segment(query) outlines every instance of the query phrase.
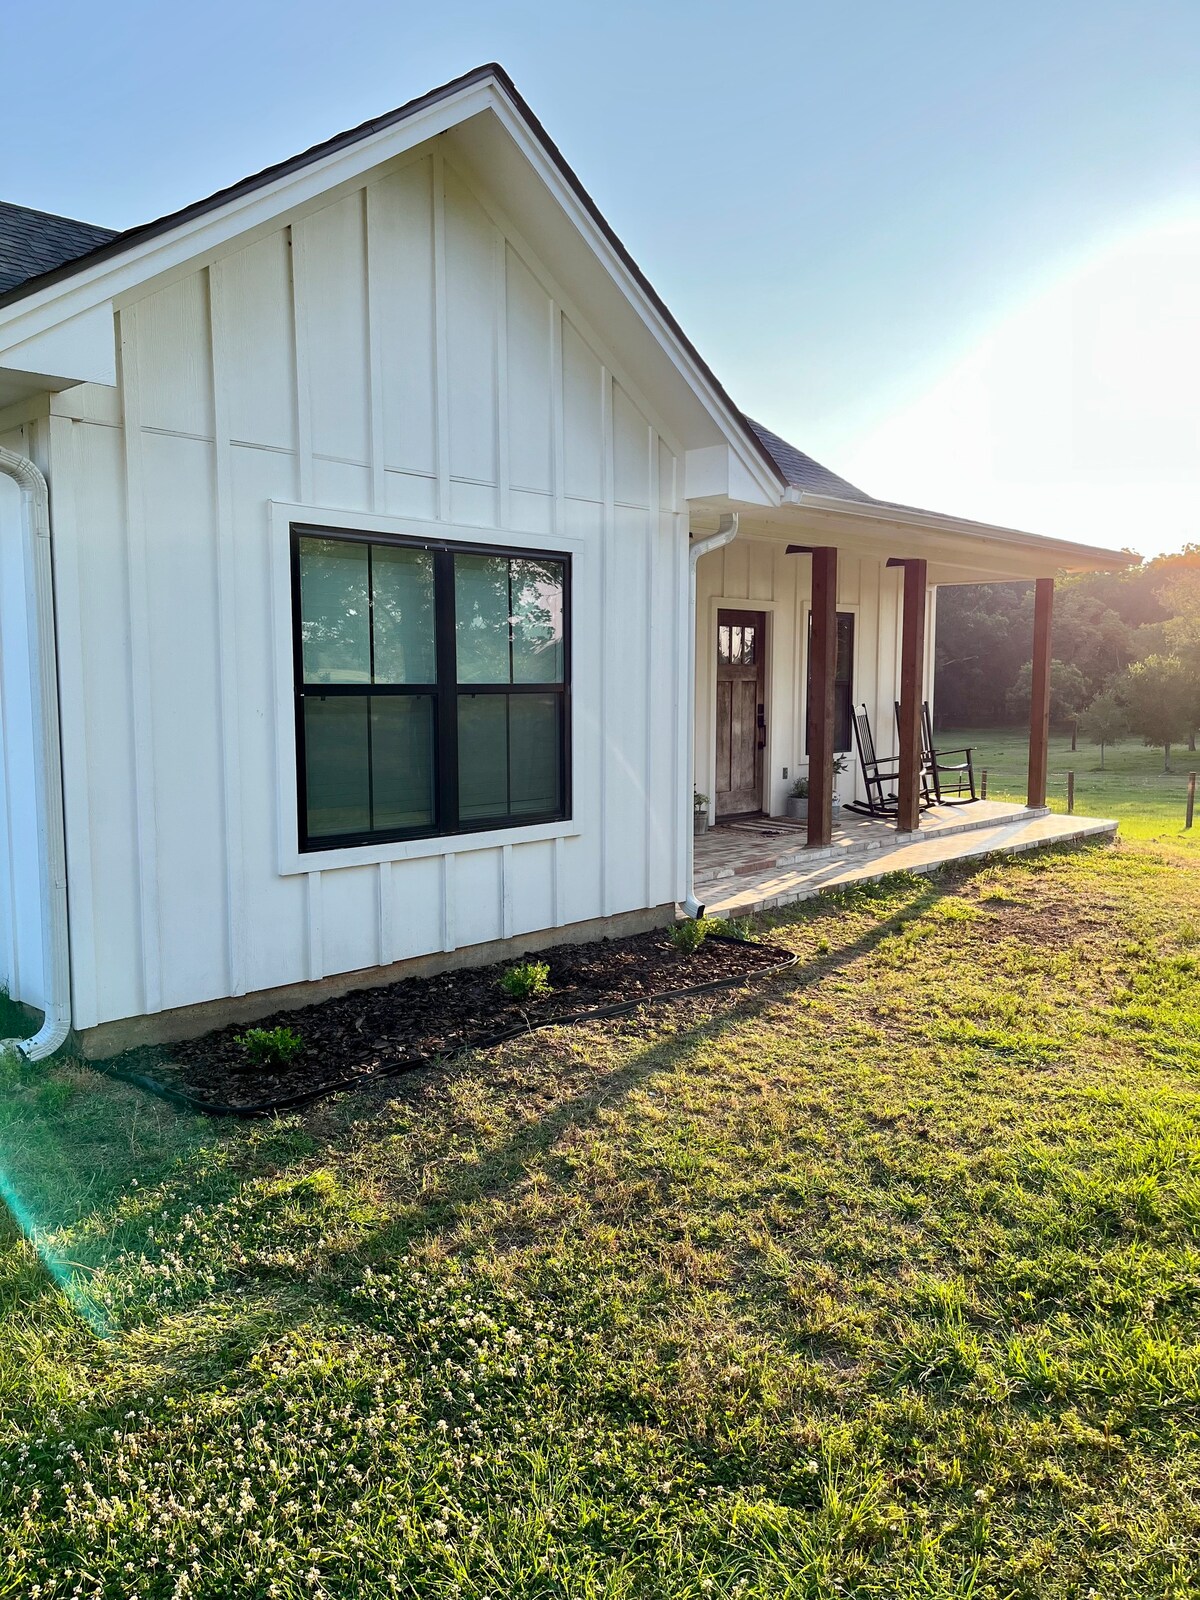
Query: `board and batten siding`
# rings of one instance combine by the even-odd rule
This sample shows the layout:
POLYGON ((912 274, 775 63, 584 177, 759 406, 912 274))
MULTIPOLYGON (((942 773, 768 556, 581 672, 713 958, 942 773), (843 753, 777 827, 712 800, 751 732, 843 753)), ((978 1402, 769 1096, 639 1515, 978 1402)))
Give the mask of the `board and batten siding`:
MULTIPOLYGON (((764 610, 767 618, 768 654, 766 696, 767 738, 764 763, 769 811, 780 816, 794 779, 807 770, 804 691, 811 588, 811 560, 803 554, 786 554, 786 540, 741 536, 720 550, 700 559, 697 570, 696 684, 696 786, 711 798, 715 791, 716 614, 721 607, 764 610)), ((843 551, 838 562, 837 608, 855 614, 854 705, 866 703, 880 755, 896 749, 894 703, 899 691, 903 575, 881 558, 858 557, 843 551)), ((838 785, 843 799, 865 798, 856 755, 851 755, 851 765, 838 785)), ((930 605, 926 641, 928 699, 932 700, 933 609, 930 605)))
POLYGON ((475 193, 435 147, 118 311, 121 417, 51 418, 76 1027, 90 1026, 670 902, 677 897, 682 780, 677 736, 687 563, 677 450, 488 198, 475 193), (426 525, 476 530, 482 540, 579 541, 573 597, 573 828, 560 837, 433 848, 410 858, 297 872, 281 870, 279 789, 296 779, 280 752, 276 671, 279 620, 272 599, 271 501, 426 525))

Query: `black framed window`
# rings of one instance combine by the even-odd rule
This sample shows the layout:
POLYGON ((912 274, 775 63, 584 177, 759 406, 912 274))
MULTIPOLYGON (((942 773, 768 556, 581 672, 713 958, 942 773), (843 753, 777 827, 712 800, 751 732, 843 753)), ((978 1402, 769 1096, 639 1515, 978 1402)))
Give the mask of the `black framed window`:
POLYGON ((406 540, 306 527, 292 528, 293 609, 300 849, 310 850, 564 819, 568 815, 569 557, 500 548, 406 540))
MULTIPOLYGON (((855 627, 855 615, 851 612, 837 612, 836 617, 836 658, 834 692, 834 753, 847 753, 851 751, 851 731, 853 711, 853 674, 855 627)), ((806 687, 806 720, 811 688, 811 666, 806 687)), ((809 651, 807 659, 811 664, 811 611, 809 617, 809 651)))

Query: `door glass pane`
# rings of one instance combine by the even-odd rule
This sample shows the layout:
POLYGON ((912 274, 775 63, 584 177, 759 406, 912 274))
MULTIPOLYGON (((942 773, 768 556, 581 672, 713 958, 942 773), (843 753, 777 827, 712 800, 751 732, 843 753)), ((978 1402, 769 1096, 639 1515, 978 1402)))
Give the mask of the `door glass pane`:
POLYGON ((373 622, 374 630, 374 682, 384 684, 432 684, 436 679, 434 629, 433 559, 427 551, 377 544, 372 551, 373 622))
POLYGON ((510 696, 511 814, 515 816, 554 813, 561 808, 559 748, 560 744, 559 713, 560 701, 557 695, 526 694, 510 696))
POLYGON ((504 816, 508 809, 508 743, 507 722, 508 696, 501 694, 477 695, 459 694, 458 701, 459 810, 461 821, 489 819, 504 816))
POLYGON ((755 664, 756 638, 756 627, 752 625, 745 625, 743 632, 742 665, 751 666, 755 664))
POLYGON ((433 698, 413 695, 394 696, 378 695, 371 697, 371 747, 373 826, 376 830, 413 829, 432 826, 434 818, 433 698))
POLYGON ((511 567, 513 681, 519 683, 562 683, 564 672, 563 647, 563 610, 564 571, 562 563, 529 559, 512 559, 511 567))
POLYGON ((366 832, 370 826, 369 781, 367 730, 367 697, 352 696, 304 698, 305 753, 308 832, 311 838, 366 832))
POLYGON ((722 664, 728 664, 731 659, 730 638, 731 630, 729 625, 719 625, 718 630, 718 661, 722 664))
POLYGON ((507 558, 456 554, 454 558, 457 660, 457 676, 460 683, 510 683, 510 631, 509 562, 507 558))
POLYGON ((369 606, 368 587, 368 546, 345 541, 304 537, 300 542, 301 626, 304 682, 313 683, 368 683, 370 676, 369 606))

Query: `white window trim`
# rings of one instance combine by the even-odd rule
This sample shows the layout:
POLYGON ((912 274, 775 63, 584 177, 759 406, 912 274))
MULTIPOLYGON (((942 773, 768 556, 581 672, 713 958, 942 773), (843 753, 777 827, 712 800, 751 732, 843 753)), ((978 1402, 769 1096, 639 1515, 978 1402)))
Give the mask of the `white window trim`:
MULTIPOLYGON (((501 544, 532 551, 563 552, 572 555, 572 616, 576 616, 576 594, 592 591, 586 543, 580 538, 357 512, 273 500, 268 503, 275 683, 276 786, 279 874, 287 876, 498 848, 508 845, 576 836, 583 830, 574 816, 557 822, 441 836, 300 852, 299 843, 292 617, 291 530, 294 522, 344 531, 491 545, 501 544)), ((574 775, 579 766, 579 718, 571 717, 571 770, 574 775)), ((578 659, 577 630, 573 629, 572 652, 578 659)))

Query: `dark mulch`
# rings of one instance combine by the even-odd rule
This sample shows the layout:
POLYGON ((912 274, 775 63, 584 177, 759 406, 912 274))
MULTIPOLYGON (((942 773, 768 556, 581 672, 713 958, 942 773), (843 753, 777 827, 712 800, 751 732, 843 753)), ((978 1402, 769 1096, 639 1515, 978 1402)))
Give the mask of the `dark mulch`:
POLYGON ((252 1065, 237 1038, 249 1024, 236 1024, 193 1040, 131 1051, 105 1064, 119 1073, 136 1073, 206 1102, 236 1107, 319 1093, 328 1086, 373 1075, 409 1059, 444 1056, 513 1030, 603 1007, 639 1002, 663 993, 724 980, 750 977, 787 959, 787 952, 767 945, 709 938, 692 954, 677 952, 664 929, 627 938, 553 947, 529 958, 547 963, 553 992, 539 999, 514 1003, 499 986, 499 977, 513 962, 452 971, 362 990, 302 1008, 274 1013, 251 1025, 267 1029, 285 1025, 303 1037, 304 1050, 287 1065, 252 1065))

